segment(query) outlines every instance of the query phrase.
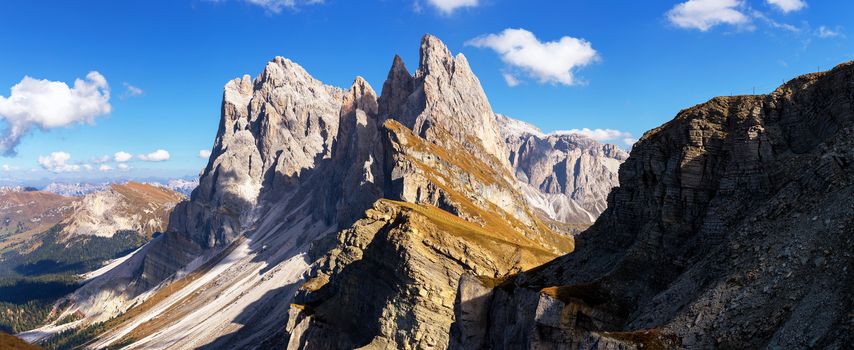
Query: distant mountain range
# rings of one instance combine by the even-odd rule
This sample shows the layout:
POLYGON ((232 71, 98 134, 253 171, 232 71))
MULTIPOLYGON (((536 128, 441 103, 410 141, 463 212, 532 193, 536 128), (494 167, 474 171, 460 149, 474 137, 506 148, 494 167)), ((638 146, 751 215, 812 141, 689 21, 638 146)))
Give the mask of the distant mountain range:
POLYGON ((86 279, 91 278, 108 262, 125 256, 151 239, 155 233, 164 230, 168 222, 168 216, 174 206, 186 196, 163 187, 131 182, 123 184, 114 184, 80 197, 68 197, 45 191, 18 189, 0 190, 0 281, 0 314, 5 315, 0 322, 0 331, 17 332, 30 329, 43 323, 60 320, 54 311, 54 301, 76 289, 86 279))
MULTIPOLYGON (((114 184, 120 184, 128 182, 132 180, 88 180, 86 181, 62 182, 50 182, 42 186, 38 187, 31 185, 12 185, 0 186, 0 190, 40 190, 57 194, 62 196, 73 197, 80 197, 90 193, 103 191, 108 189, 114 184)), ((166 188, 183 194, 188 196, 198 184, 198 177, 182 177, 184 178, 166 179, 148 179, 138 182, 166 188)))

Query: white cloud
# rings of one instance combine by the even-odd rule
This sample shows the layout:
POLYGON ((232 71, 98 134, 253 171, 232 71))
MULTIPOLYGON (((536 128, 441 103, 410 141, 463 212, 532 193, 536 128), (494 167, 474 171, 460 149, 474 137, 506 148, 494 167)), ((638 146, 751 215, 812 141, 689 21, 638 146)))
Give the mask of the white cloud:
POLYGON ((435 7, 443 13, 446 14, 451 14, 456 10, 460 8, 467 7, 475 7, 479 5, 479 0, 426 0, 429 4, 435 7))
POLYGON ((70 164, 68 163, 71 158, 71 154, 64 152, 53 152, 47 156, 42 156, 38 157, 38 162, 41 167, 48 171, 56 173, 71 172, 76 172, 80 170, 80 166, 75 164, 70 164))
POLYGON ((508 86, 513 87, 514 87, 520 84, 520 82, 515 76, 510 73, 504 72, 502 75, 506 82, 508 86))
POLYGON ((36 79, 26 76, 17 84, 12 87, 9 97, 0 96, 0 120, 4 120, 6 127, 0 133, 0 152, 7 156, 15 155, 15 149, 20 142, 21 138, 27 134, 35 127, 45 130, 74 124, 93 123, 96 117, 108 114, 111 110, 109 88, 107 81, 100 73, 94 71, 87 74, 86 79, 76 79, 72 88, 63 82, 36 79))
POLYGON ((677 27, 689 29, 697 29, 701 31, 706 31, 717 25, 723 24, 736 25, 747 25, 750 21, 749 17, 740 10, 746 6, 741 0, 690 0, 676 5, 666 13, 668 20, 677 27))
POLYGON ((99 166, 98 170, 102 172, 107 172, 113 170, 113 168, 108 165, 104 164, 100 166, 99 166))
POLYGON ((141 154, 137 156, 140 160, 152 162, 160 162, 165 161, 170 159, 170 155, 168 151, 161 149, 155 151, 147 154, 141 154))
POLYGON ((4 164, 0 169, 4 172, 16 171, 20 169, 19 167, 15 166, 11 166, 7 164, 4 164))
POLYGON ((199 157, 204 159, 208 159, 210 157, 211 153, 211 151, 209 150, 200 150, 198 154, 199 157))
POLYGON ((114 153, 114 160, 117 162, 126 162, 130 160, 133 156, 133 155, 127 152, 121 151, 114 153))
POLYGON ((816 35, 821 38, 830 38, 843 36, 841 28, 839 27, 832 29, 826 26, 821 26, 816 30, 816 35))
POLYGON ((321 0, 244 0, 250 4, 256 5, 263 8, 267 11, 278 14, 284 9, 288 8, 293 9, 300 5, 306 5, 321 4, 325 1, 321 0))
POLYGON ((766 0, 767 4, 777 7, 781 11, 785 13, 793 12, 801 10, 807 6, 806 2, 802 0, 766 0))
POLYGON ((584 128, 580 129, 576 129, 556 131, 553 134, 578 134, 583 135, 600 142, 611 141, 621 141, 627 145, 630 146, 636 142, 637 140, 631 133, 614 129, 595 129, 584 128))
POLYGON ((104 156, 97 157, 92 160, 93 163, 98 164, 109 162, 109 161, 113 160, 113 157, 111 157, 108 155, 102 155, 104 156))
POLYGON ((121 170, 122 171, 126 171, 130 170, 130 166, 125 163, 121 163, 117 165, 117 169, 121 170))
POLYGON ((760 20, 768 25, 773 28, 785 30, 794 33, 798 33, 802 30, 790 24, 778 22, 771 18, 770 18, 761 12, 757 11, 753 11, 752 14, 753 17, 760 20))
POLYGON ((87 171, 92 171, 93 169, 93 167, 89 164, 83 164, 82 167, 87 171))
POLYGON ((144 92, 142 89, 132 85, 124 81, 123 86, 124 86, 126 90, 124 94, 123 93, 123 97, 136 97, 140 96, 144 94, 144 92))
MULTIPOLYGON (((556 83, 566 85, 572 85, 576 83, 573 70, 588 65, 598 59, 598 54, 592 47, 591 43, 585 40, 566 36, 557 41, 540 42, 532 32, 522 29, 506 29, 500 33, 484 35, 468 41, 466 45, 477 47, 491 48, 501 56, 502 60, 513 68, 517 69, 536 79, 541 83, 556 83)), ((505 72, 505 79, 510 86, 519 83, 517 76, 512 74, 505 72), (507 79, 508 73, 513 79, 507 79)))

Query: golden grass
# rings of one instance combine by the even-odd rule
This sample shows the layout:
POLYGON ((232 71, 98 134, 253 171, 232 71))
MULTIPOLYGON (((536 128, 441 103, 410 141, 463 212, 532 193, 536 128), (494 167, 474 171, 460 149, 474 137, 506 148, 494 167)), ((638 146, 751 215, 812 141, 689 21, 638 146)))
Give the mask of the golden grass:
MULTIPOLYGON (((574 249, 574 239, 555 232, 525 207, 526 214, 532 221, 533 227, 529 227, 508 213, 491 203, 486 202, 487 208, 483 208, 473 203, 470 198, 450 185, 455 181, 409 154, 410 150, 431 155, 438 158, 440 163, 445 162, 449 168, 457 168, 459 173, 468 174, 481 183, 487 186, 496 186, 511 189, 515 187, 507 181, 509 174, 502 174, 498 159, 488 157, 494 164, 490 165, 466 152, 448 152, 445 148, 423 139, 401 124, 393 120, 389 120, 384 123, 385 127, 395 133, 405 145, 401 155, 412 164, 419 168, 429 181, 441 189, 451 200, 458 210, 470 216, 479 218, 491 231, 489 236, 501 239, 519 246, 531 248, 535 247, 553 257, 570 252, 574 249)), ((434 128, 433 136, 446 143, 453 144, 455 149, 466 149, 440 128, 434 128)), ((471 147, 480 147, 473 141, 471 147)), ((517 192, 518 200, 523 201, 517 192)), ((481 154, 488 154, 481 149, 481 154)))
MULTIPOLYGON (((524 270, 540 265, 558 256, 559 255, 544 248, 539 244, 511 230, 505 225, 494 225, 488 224, 482 227, 438 208, 431 206, 383 199, 382 201, 407 209, 420 215, 436 226, 441 232, 455 236, 489 251, 493 251, 493 255, 504 254, 501 247, 519 250, 522 254, 519 264, 520 268, 524 270)), ((505 259, 510 257, 504 256, 497 256, 505 259)))

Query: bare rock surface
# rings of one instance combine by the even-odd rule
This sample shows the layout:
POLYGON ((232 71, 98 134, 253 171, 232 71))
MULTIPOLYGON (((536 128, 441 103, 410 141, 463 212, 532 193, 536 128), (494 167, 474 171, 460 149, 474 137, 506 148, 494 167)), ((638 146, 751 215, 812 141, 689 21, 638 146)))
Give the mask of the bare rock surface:
MULTIPOLYGON (((854 116, 854 63, 848 62, 826 72, 797 77, 768 95, 720 97, 680 112, 675 119, 644 134, 620 169, 620 185, 608 195, 609 206, 591 228, 578 236, 576 251, 531 271, 520 274, 492 291, 489 311, 488 336, 482 347, 499 349, 574 348, 832 348, 847 348, 852 340, 852 249, 854 245, 854 116), (594 336, 608 341, 584 342, 594 336)), ((484 331, 466 328, 465 335, 484 331)))
POLYGON ((464 146, 466 151, 482 159, 493 157, 506 166, 508 150, 503 141, 497 124, 494 120, 494 114, 479 81, 472 71, 465 56, 459 54, 452 56, 446 45, 433 35, 425 35, 421 43, 419 65, 414 75, 410 75, 403 62, 399 57, 395 57, 379 102, 382 120, 391 119, 396 120, 420 136, 432 142, 441 141, 432 139, 428 130, 432 128, 438 128, 450 135, 452 140, 464 146))
POLYGON ((502 136, 509 148, 509 160, 529 202, 555 220, 563 223, 592 224, 605 209, 607 197, 612 188, 618 186, 618 170, 621 163, 628 157, 628 153, 611 144, 603 144, 579 134, 561 133, 546 134, 531 125, 496 113, 496 119, 500 128, 502 136))
MULTIPOLYGON (((210 160, 189 200, 176 206, 166 231, 114 269, 92 280, 74 295, 66 313, 80 312, 86 317, 70 325, 46 327, 43 333, 107 322, 91 346, 96 349, 125 343, 128 349, 167 348, 171 349, 272 348, 445 348, 457 344, 450 333, 457 315, 474 311, 455 308, 461 280, 474 278, 490 285, 572 251, 574 240, 557 222, 532 204, 525 188, 514 173, 509 148, 482 88, 463 55, 454 56, 438 38, 428 35, 421 41, 419 67, 412 75, 398 56, 394 59, 380 97, 364 79, 357 77, 347 91, 322 84, 294 63, 279 57, 269 62, 259 77, 236 79, 225 85, 220 126, 210 160)), ((491 290, 465 287, 466 299, 491 290)), ((475 314, 471 322, 486 322, 483 314, 475 314)))
POLYGON ((165 230, 168 224, 169 214, 177 203, 186 198, 181 194, 165 188, 133 182, 122 184, 114 184, 104 191, 90 193, 80 199, 74 207, 74 214, 59 223, 63 226, 60 236, 65 240, 77 236, 83 235, 109 237, 120 231, 135 231, 150 237, 155 232, 161 232, 165 230))

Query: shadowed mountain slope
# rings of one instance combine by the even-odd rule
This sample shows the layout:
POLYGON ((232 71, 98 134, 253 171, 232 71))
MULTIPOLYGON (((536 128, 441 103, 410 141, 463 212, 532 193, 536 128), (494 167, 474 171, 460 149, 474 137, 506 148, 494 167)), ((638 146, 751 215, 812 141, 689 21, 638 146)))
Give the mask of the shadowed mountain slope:
POLYGON ((620 185, 608 196, 608 207, 592 227, 577 237, 575 252, 519 275, 491 291, 474 281, 460 289, 478 291, 479 301, 461 300, 457 306, 481 317, 459 324, 462 348, 522 349, 555 348, 612 349, 662 347, 709 348, 846 348, 852 340, 852 254, 854 243, 854 63, 845 63, 829 71, 797 77, 768 95, 720 97, 680 112, 675 119, 644 134, 620 169, 620 185))

